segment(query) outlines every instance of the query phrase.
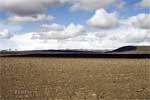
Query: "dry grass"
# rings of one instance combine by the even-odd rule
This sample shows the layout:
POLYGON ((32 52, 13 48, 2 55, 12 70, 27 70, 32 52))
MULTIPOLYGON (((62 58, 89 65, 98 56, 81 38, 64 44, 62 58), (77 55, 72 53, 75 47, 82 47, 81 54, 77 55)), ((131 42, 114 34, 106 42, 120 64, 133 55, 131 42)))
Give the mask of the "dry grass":
POLYGON ((61 58, 0 58, 0 63, 1 79, 0 83, 1 87, 1 100, 150 100, 150 59, 85 59, 81 58, 75 59, 65 58, 67 59, 61 58))

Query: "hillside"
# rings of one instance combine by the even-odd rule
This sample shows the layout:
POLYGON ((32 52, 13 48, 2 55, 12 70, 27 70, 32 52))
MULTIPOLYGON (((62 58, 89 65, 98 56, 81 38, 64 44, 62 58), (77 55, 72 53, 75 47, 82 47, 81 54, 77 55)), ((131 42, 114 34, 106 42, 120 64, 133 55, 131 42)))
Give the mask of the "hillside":
POLYGON ((111 52, 114 53, 117 54, 115 53, 120 54, 150 54, 150 46, 126 46, 119 48, 111 52))
POLYGON ((150 46, 125 46, 120 48, 119 48, 115 50, 111 51, 95 50, 97 51, 89 50, 91 51, 87 50, 41 50, 25 51, 1 51, 0 53, 0 57, 58 57, 56 58, 61 57, 69 58, 67 57, 74 58, 150 58, 150 46))

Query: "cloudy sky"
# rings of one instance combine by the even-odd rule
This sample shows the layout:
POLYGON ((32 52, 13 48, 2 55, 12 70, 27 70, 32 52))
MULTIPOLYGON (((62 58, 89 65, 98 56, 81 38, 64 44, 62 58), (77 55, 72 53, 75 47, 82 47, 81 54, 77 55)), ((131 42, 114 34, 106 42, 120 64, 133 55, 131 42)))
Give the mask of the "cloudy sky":
POLYGON ((127 45, 150 45, 150 0, 0 0, 0 50, 8 49, 10 48, 13 50, 17 49, 18 50, 55 49, 111 49, 127 45))

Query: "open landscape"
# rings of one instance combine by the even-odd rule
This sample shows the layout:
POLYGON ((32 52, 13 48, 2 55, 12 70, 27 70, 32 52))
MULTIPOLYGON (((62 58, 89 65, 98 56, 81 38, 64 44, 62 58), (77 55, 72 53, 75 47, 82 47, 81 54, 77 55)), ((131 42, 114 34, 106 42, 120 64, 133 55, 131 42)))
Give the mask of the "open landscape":
POLYGON ((6 57, 4 58, 0 58, 1 79, 0 83, 1 87, 1 100, 150 100, 150 59, 124 59, 92 58, 39 58, 41 57, 35 58, 28 57, 24 58, 23 57, 17 58, 12 58, 6 57))
POLYGON ((150 0, 0 0, 0 100, 150 100, 150 0))
POLYGON ((95 51, 73 50, 51 50, 19 51, 0 51, 0 72, 1 76, 0 81, 1 88, 0 95, 0 100, 150 100, 150 51, 150 47, 146 46, 126 46, 115 50, 109 51, 95 51))

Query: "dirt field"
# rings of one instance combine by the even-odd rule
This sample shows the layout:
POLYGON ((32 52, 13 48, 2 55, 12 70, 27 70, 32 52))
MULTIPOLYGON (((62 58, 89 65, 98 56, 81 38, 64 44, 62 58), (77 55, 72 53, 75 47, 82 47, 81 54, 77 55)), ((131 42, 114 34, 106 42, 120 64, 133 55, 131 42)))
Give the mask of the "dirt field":
POLYGON ((150 100, 150 59, 93 59, 75 58, 77 59, 69 58, 13 58, 0 58, 0 84, 1 88, 0 92, 1 96, 1 100, 150 100))

